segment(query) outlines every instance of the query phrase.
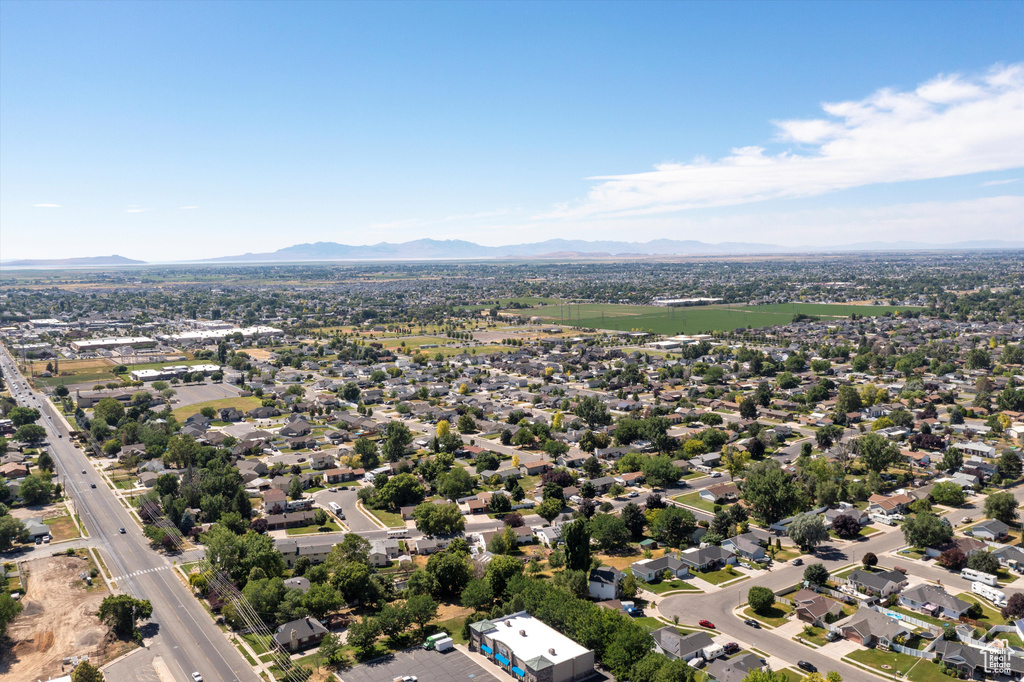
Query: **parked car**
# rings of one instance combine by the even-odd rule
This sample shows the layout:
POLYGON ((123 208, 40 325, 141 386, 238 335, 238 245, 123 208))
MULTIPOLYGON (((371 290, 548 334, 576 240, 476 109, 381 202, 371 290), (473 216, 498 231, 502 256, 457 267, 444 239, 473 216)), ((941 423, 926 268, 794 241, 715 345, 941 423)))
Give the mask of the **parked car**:
POLYGON ((760 625, 757 620, 751 619, 746 619, 742 622, 747 625, 756 629, 760 629, 760 625))
POLYGON ((636 491, 630 491, 627 496, 630 498, 635 498, 639 496, 639 493, 636 491))
POLYGON ((842 637, 835 631, 830 631, 826 634, 825 639, 830 642, 836 641, 842 637))
POLYGON ((797 558, 793 559, 791 563, 795 566, 799 566, 803 564, 803 562, 802 558, 797 558))
POLYGON ((713 478, 717 478, 722 476, 721 472, 716 471, 712 471, 710 475, 713 478))
POLYGON ((715 628, 715 625, 711 622, 705 619, 703 619, 699 621, 699 625, 706 628, 713 629, 715 628))
POLYGON ((817 667, 808 661, 801 660, 797 663, 798 667, 807 672, 813 673, 818 671, 817 667))
POLYGON ((738 643, 734 642, 728 642, 724 647, 724 651, 727 655, 731 655, 739 651, 739 647, 738 643))

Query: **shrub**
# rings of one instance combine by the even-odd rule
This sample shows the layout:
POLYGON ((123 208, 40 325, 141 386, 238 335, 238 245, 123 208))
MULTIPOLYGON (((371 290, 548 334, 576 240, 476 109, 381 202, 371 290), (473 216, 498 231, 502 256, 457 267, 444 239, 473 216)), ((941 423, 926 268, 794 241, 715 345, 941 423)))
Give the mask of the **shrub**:
POLYGON ((764 613, 774 605, 775 601, 775 596, 771 589, 760 586, 753 586, 748 591, 748 602, 751 608, 757 613, 764 613))

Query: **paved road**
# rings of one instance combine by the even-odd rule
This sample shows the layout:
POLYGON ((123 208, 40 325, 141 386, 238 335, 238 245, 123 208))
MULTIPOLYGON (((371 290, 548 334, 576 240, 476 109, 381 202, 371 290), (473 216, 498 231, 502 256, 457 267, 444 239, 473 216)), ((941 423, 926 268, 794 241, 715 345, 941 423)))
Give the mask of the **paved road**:
MULTIPOLYGON (((40 408, 43 415, 39 422, 47 429, 49 445, 66 489, 90 535, 92 543, 101 550, 111 574, 122 577, 116 583, 121 592, 152 601, 153 615, 147 629, 147 646, 163 659, 175 679, 189 679, 193 671, 199 671, 207 681, 258 680, 249 665, 214 624, 205 610, 168 567, 168 562, 148 548, 148 542, 83 452, 71 444, 66 424, 41 394, 20 387, 24 382, 7 350, 0 351, 0 365, 7 380, 19 386, 20 402, 40 408), (128 531, 122 535, 117 531, 121 526, 128 531)), ((145 679, 135 666, 128 666, 117 680, 145 679)))
POLYGON ((362 511, 357 507, 358 495, 357 496, 358 487, 354 486, 350 488, 340 487, 338 492, 327 490, 314 493, 313 497, 317 504, 329 509, 329 503, 335 502, 340 506, 345 517, 344 522, 351 531, 364 535, 369 538, 368 533, 381 530, 380 526, 375 523, 362 511))
MULTIPOLYGON (((805 566, 798 567, 787 564, 776 564, 772 571, 761 573, 732 587, 699 595, 674 595, 658 601, 658 612, 669 618, 679 615, 680 623, 695 624, 701 617, 712 621, 720 632, 792 663, 802 659, 810 661, 824 671, 835 670, 848 680, 865 679, 865 673, 831 657, 828 646, 815 650, 766 629, 754 629, 744 625, 733 613, 733 609, 742 602, 751 586, 758 585, 777 591, 800 583, 806 563, 821 562, 830 572, 861 559, 868 551, 877 554, 882 565, 905 567, 910 575, 925 580, 938 581, 952 593, 971 590, 969 581, 930 562, 903 560, 888 554, 906 545, 902 532, 895 527, 855 542, 836 541, 820 547, 813 558, 805 556, 805 566)), ((965 514, 977 516, 982 504, 981 499, 975 499, 971 508, 957 509, 946 514, 954 524, 965 514)), ((1024 500, 1024 485, 1010 490, 1019 501, 1024 500)), ((1009 595, 1023 590, 1000 588, 1009 595)))

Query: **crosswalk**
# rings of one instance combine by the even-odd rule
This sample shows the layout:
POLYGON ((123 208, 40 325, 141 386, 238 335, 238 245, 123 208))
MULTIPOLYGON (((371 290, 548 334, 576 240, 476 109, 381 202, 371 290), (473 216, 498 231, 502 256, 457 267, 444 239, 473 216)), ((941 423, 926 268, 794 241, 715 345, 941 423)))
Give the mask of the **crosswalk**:
POLYGON ((139 570, 125 575, 117 576, 112 579, 112 582, 117 582, 129 578, 135 577, 137 576, 164 570, 171 568, 170 566, 161 566, 159 567, 139 570))

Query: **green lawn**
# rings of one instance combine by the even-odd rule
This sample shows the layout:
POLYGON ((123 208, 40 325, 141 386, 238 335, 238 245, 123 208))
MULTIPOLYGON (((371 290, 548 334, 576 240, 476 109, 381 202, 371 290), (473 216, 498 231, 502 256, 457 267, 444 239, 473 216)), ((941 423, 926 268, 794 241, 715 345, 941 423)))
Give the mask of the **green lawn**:
POLYGON ((644 589, 659 595, 671 592, 680 591, 702 591, 697 587, 683 580, 673 580, 671 581, 660 581, 653 583, 644 583, 638 580, 638 584, 644 589))
POLYGON ((259 656, 268 652, 268 648, 266 644, 266 638, 258 637, 254 634, 246 634, 244 635, 240 635, 249 645, 255 653, 259 656))
POLYGON ((363 508, 387 526, 397 528, 405 527, 405 521, 402 519, 401 514, 389 512, 388 511, 369 508, 364 506, 363 508))
POLYGON ((635 329, 649 330, 658 334, 688 334, 715 331, 729 331, 750 326, 755 328, 789 323, 797 313, 826 317, 847 317, 854 313, 866 316, 877 316, 898 310, 916 308, 906 307, 790 303, 786 304, 751 306, 736 305, 698 306, 685 308, 613 304, 586 304, 567 306, 543 306, 520 311, 524 316, 537 316, 548 321, 571 324, 578 326, 627 331, 635 329))
POLYGON ((802 632, 792 639, 795 641, 800 640, 808 642, 820 647, 825 645, 828 643, 825 637, 827 631, 825 629, 817 627, 811 627, 811 634, 809 635, 802 632))
POLYGON ((876 671, 884 677, 891 677, 895 671, 905 674, 906 678, 914 682, 948 682, 951 678, 942 674, 938 665, 924 659, 919 659, 908 655, 874 649, 859 649, 844 657, 844 660, 853 661, 876 671), (887 669, 881 666, 891 666, 887 669))
POLYGON ((757 620, 772 627, 778 627, 786 623, 787 619, 786 616, 793 612, 793 607, 787 604, 780 603, 776 603, 763 614, 756 613, 750 606, 744 608, 743 613, 746 616, 757 620))
POLYGON ((733 567, 728 567, 716 571, 702 572, 695 573, 694 575, 712 584, 717 585, 736 579, 740 577, 746 578, 748 577, 732 568, 733 567))
POLYGON ((983 615, 979 622, 984 624, 983 627, 987 630, 993 625, 1004 625, 1008 623, 1002 617, 999 610, 986 600, 971 593, 962 593, 954 596, 964 601, 978 604, 982 607, 983 615))
MULTIPOLYGON (((311 534, 319 532, 320 526, 314 523, 307 526, 286 529, 286 535, 302 535, 311 534)), ((342 531, 341 527, 336 523, 332 521, 328 521, 323 527, 329 529, 329 531, 342 531)))
POLYGON ((200 412, 205 407, 210 407, 218 411, 223 408, 227 408, 232 407, 239 410, 243 413, 262 405, 262 400, 254 396, 242 397, 226 398, 197 403, 179 408, 172 411, 173 416, 180 422, 184 421, 189 417, 200 412))
POLYGON ((996 639, 1001 639, 1007 641, 1011 645, 1019 647, 1024 647, 1024 640, 1022 640, 1020 636, 1015 633, 997 633, 995 636, 996 639))
POLYGON ((786 677, 786 682, 801 682, 804 678, 804 674, 795 670, 789 668, 785 668, 777 672, 782 675, 786 677))
POLYGON ((703 510, 709 513, 714 513, 714 504, 702 499, 699 495, 699 491, 678 496, 672 499, 679 503, 703 510))

